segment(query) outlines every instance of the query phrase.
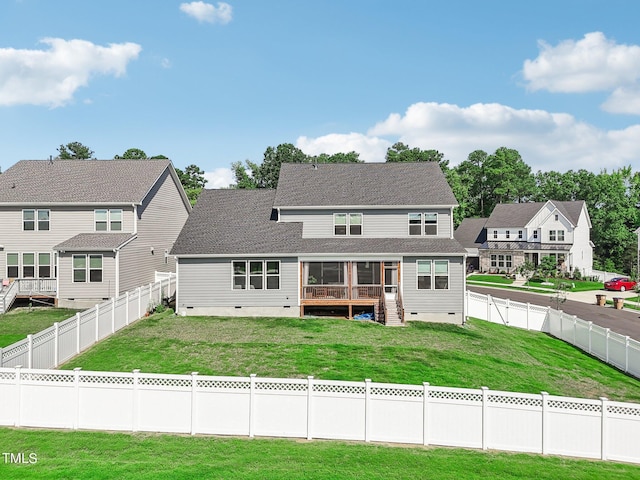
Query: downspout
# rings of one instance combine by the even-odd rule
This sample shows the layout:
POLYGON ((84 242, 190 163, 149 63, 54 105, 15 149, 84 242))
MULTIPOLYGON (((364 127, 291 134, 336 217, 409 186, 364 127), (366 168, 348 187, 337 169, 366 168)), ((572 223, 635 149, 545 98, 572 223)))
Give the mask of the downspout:
POLYGON ((114 250, 115 254, 115 292, 114 297, 118 297, 119 295, 119 280, 120 272, 119 257, 120 251, 121 250, 118 249, 114 250))
POLYGON ((132 204, 133 208, 133 212, 134 216, 133 234, 137 234, 138 213, 138 205, 134 204, 132 204))
POLYGON ((453 239, 454 237, 454 221, 453 214, 454 208, 452 205, 450 208, 450 239, 453 239))

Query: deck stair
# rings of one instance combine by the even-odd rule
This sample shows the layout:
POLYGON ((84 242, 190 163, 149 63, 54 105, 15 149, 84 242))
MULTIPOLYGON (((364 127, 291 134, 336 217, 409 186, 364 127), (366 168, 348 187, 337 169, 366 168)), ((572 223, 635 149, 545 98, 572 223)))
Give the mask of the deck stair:
POLYGON ((14 301, 17 296, 19 288, 17 282, 13 282, 6 285, 3 282, 0 292, 0 314, 6 313, 11 307, 14 301))
POLYGON ((387 292, 383 295, 385 295, 385 326, 402 326, 404 325, 399 315, 396 294, 387 292))

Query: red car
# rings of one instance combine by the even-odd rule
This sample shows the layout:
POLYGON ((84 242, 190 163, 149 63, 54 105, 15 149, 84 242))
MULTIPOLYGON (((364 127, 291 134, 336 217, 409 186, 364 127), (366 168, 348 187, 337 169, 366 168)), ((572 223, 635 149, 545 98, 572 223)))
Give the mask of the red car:
POLYGON ((605 290, 615 290, 623 292, 627 290, 632 290, 636 286, 636 282, 631 280, 626 277, 614 277, 610 281, 604 282, 604 286, 605 290))

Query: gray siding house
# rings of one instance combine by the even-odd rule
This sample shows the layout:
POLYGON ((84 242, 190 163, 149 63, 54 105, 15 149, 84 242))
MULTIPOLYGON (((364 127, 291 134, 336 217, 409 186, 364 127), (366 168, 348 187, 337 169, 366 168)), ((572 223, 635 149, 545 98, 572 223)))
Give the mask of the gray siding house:
POLYGON ((0 175, 0 276, 5 284, 18 281, 21 295, 55 297, 58 306, 86 307, 152 281, 156 271, 175 271, 175 261, 168 253, 188 217, 191 207, 171 162, 167 160, 29 160, 19 162, 0 175))
POLYGON ((337 315, 351 317, 359 313, 369 313, 388 324, 397 324, 407 320, 462 323, 464 318, 465 250, 453 237, 452 212, 457 203, 437 162, 418 163, 306 164, 282 164, 277 190, 204 190, 170 253, 177 257, 177 312, 182 315, 271 316, 337 315))

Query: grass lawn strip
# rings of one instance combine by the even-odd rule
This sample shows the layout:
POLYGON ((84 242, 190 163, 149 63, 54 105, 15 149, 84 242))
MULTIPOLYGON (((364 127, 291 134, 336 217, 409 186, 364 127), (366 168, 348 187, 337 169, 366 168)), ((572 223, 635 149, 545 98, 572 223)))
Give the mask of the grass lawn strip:
POLYGON ((36 453, 36 464, 20 464, 0 463, 0 477, 5 478, 87 478, 100 479, 123 478, 137 480, 162 478, 181 479, 204 478, 243 479, 249 478, 272 479, 388 479, 427 478, 431 480, 488 479, 588 480, 595 479, 620 480, 640 477, 640 466, 627 464, 524 454, 416 446, 406 447, 332 441, 273 439, 247 439, 175 435, 55 431, 0 428, 0 449, 5 452, 36 453))
POLYGON ((39 307, 29 308, 25 307, 14 309, 0 316, 0 348, 5 347, 25 338, 27 335, 37 333, 51 326, 57 322, 61 322, 75 315, 78 310, 46 307, 39 307))
POLYGON ((604 396, 617 401, 640 402, 640 382, 585 354, 578 349, 545 334, 506 327, 473 319, 465 326, 412 322, 406 327, 393 329, 366 322, 320 319, 178 317, 166 312, 153 315, 110 337, 61 367, 67 369, 81 367, 85 370, 110 371, 131 371, 138 368, 144 372, 186 374, 197 370, 201 375, 246 376, 253 373, 263 377, 306 378, 309 374, 321 379, 364 381, 365 377, 377 382, 420 384, 425 381, 437 386, 474 388, 487 385, 490 389, 531 393, 546 391, 553 395, 593 398, 604 396))

